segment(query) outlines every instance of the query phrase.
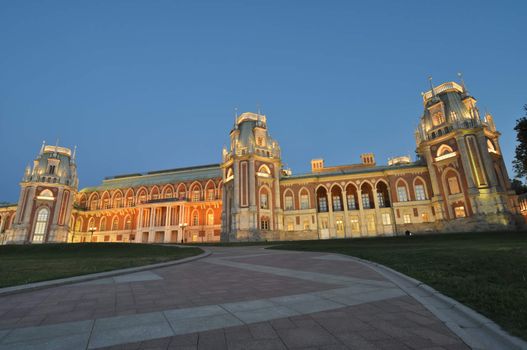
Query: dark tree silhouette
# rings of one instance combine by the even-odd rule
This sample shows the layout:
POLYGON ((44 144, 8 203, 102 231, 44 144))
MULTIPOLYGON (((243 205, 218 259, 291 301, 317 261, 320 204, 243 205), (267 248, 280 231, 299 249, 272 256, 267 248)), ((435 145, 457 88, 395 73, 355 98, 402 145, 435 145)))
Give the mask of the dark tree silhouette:
POLYGON ((517 178, 526 177, 527 175, 527 104, 524 106, 525 116, 517 120, 516 125, 514 129, 517 133, 517 144, 515 152, 515 158, 513 164, 516 174, 517 178))

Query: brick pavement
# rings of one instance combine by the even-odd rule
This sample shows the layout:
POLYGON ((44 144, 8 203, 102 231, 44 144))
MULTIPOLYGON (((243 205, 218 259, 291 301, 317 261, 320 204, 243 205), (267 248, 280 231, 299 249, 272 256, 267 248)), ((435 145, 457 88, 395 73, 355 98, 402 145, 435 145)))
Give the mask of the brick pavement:
POLYGON ((423 306, 369 268, 358 263, 336 259, 325 259, 326 254, 271 251, 257 247, 223 248, 218 247, 210 257, 185 264, 152 270, 122 278, 105 279, 8 296, 0 297, 0 349, 28 348, 75 349, 97 348, 115 344, 112 348, 135 349, 308 349, 468 349, 466 345, 423 306))

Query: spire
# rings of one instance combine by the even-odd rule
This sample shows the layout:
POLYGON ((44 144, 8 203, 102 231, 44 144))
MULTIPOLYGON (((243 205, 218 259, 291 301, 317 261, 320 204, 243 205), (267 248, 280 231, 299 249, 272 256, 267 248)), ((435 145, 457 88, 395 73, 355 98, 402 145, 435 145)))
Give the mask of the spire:
POLYGON ((430 86, 431 92, 434 99, 436 96, 434 89, 433 83, 432 80, 432 76, 429 76, 428 78, 430 86))
POLYGON ((45 139, 44 141, 43 139, 42 144, 39 155, 42 155, 44 151, 45 143, 45 139))
POLYGON ((238 110, 238 107, 234 107, 234 129, 238 128, 237 127, 238 110))
POLYGON ((461 82, 462 90, 463 88, 463 93, 466 95, 468 95, 468 90, 466 88, 465 83, 463 78, 463 74, 460 72, 458 73, 457 74, 461 82))
POLYGON ((76 154, 77 144, 76 146, 75 144, 74 149, 72 157, 72 160, 75 160, 76 154))
POLYGON ((56 141, 55 149, 55 153, 58 153, 58 150, 59 138, 57 138, 56 141))

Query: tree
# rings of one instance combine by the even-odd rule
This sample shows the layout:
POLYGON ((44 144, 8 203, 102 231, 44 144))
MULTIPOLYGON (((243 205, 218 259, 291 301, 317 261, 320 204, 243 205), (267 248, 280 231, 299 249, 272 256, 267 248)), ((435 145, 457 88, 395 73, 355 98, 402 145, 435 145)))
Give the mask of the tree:
POLYGON ((527 193, 527 186, 524 184, 518 179, 513 179, 511 182, 511 187, 515 192, 517 195, 521 195, 522 194, 527 193))
POLYGON ((518 144, 515 151, 515 158, 513 164, 516 174, 517 178, 523 177, 527 177, 527 103, 524 108, 526 115, 516 121, 516 125, 514 129, 517 133, 517 140, 518 144))

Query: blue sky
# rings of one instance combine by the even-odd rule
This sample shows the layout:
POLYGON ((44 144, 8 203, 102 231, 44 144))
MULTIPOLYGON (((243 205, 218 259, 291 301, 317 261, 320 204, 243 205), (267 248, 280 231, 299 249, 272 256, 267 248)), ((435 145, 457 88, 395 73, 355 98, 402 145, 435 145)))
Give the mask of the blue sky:
POLYGON ((78 145, 78 165, 81 187, 98 184, 104 176, 220 162, 222 145, 227 144, 235 106, 241 111, 254 111, 259 103, 267 116, 271 134, 281 145, 284 162, 296 173, 307 172, 311 158, 323 157, 329 165, 355 163, 362 152, 375 152, 377 163, 385 164, 388 157, 414 153, 415 146, 413 134, 422 111, 421 92, 428 88, 427 76, 432 75, 436 84, 455 79, 458 71, 463 72, 469 90, 478 100, 481 111, 490 110, 502 135, 501 143, 510 172, 515 143, 514 124, 527 100, 527 48, 526 31, 527 3, 522 1, 399 1, 119 1, 0 1, 0 146, 3 151, 0 200, 16 201, 25 166, 33 160, 43 140, 71 147, 78 145))

